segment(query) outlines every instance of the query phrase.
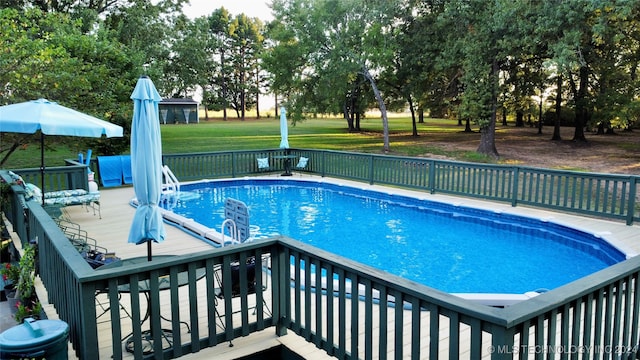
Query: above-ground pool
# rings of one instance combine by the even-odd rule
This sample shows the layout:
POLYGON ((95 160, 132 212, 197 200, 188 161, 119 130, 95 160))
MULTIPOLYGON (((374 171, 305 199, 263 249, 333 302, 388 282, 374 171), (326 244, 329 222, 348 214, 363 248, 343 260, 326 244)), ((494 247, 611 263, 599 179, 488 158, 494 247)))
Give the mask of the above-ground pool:
POLYGON ((623 253, 599 237, 571 228, 531 218, 451 205, 427 200, 313 181, 266 179, 247 179, 200 182, 182 185, 181 191, 195 196, 183 197, 171 206, 173 212, 210 228, 219 230, 224 219, 224 201, 228 198, 240 200, 248 205, 253 237, 260 238, 284 235, 328 251, 449 293, 500 293, 515 294, 552 289, 595 272, 625 259, 623 253))

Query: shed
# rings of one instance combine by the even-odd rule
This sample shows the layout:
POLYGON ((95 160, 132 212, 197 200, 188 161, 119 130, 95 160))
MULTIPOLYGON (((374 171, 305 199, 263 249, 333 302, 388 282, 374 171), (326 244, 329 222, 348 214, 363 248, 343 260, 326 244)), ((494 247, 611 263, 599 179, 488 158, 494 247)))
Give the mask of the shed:
POLYGON ((167 98, 159 102, 159 120, 161 124, 192 123, 199 123, 199 103, 191 98, 167 98))

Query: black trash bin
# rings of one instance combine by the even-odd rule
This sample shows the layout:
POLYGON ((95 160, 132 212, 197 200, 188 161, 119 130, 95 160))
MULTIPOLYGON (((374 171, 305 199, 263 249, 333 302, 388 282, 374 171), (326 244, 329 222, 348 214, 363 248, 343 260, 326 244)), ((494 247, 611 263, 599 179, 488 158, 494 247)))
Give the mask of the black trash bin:
POLYGON ((66 322, 59 320, 35 320, 31 317, 24 320, 23 324, 15 326, 5 331, 0 334, 0 359, 16 359, 27 358, 31 359, 64 360, 68 359, 68 345, 69 327, 66 322))

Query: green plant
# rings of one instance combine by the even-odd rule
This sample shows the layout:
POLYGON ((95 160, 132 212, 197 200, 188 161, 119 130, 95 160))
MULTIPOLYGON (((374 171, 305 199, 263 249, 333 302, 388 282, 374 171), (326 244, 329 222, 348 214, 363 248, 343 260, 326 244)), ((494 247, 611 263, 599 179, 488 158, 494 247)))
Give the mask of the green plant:
POLYGON ((36 299, 17 303, 17 310, 15 314, 14 318, 18 323, 22 323, 25 318, 31 317, 35 319, 39 319, 42 311, 42 304, 36 299))
POLYGON ((24 301, 32 298, 35 293, 34 283, 35 277, 35 263, 36 245, 28 245, 25 249, 19 263, 19 276, 16 288, 17 290, 17 296, 24 301))
POLYGON ((19 267, 10 263, 4 263, 0 272, 5 283, 11 283, 15 284, 19 281, 20 271, 19 267))

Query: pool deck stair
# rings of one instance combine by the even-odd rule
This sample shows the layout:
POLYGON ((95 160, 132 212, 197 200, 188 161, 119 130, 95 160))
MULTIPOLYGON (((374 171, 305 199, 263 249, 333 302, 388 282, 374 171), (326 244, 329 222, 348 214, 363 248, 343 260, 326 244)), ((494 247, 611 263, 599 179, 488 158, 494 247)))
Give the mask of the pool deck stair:
MULTIPOLYGON (((317 179, 318 181, 342 184, 364 189, 371 189, 389 193, 406 195, 436 201, 536 218, 578 228, 600 236, 631 256, 640 254, 640 226, 628 226, 623 223, 578 216, 525 207, 512 207, 508 204, 504 204, 443 195, 434 195, 423 192, 378 186, 348 181, 308 176, 304 175, 303 180, 317 179)), ((64 212, 69 219, 76 223, 101 245, 122 258, 130 258, 146 255, 146 247, 127 243, 128 235, 135 210, 129 203, 134 196, 133 187, 101 189, 102 220, 82 207, 67 207, 64 212)), ((213 348, 208 348, 197 353, 184 356, 185 359, 234 359, 276 346, 283 345, 309 359, 323 359, 332 358, 323 351, 291 332, 284 337, 277 337, 271 328, 244 338, 234 340, 234 347, 221 344, 213 348)), ((164 243, 152 243, 153 255, 177 255, 197 252, 212 248, 209 244, 186 233, 175 226, 165 225, 166 237, 164 243)), ((100 331, 100 337, 104 336, 106 341, 111 335, 108 323, 100 331)), ((55 311, 50 305, 44 308, 50 318, 56 318, 55 311)), ((441 339, 441 351, 448 352, 446 339, 441 339)), ((109 350, 105 349, 101 356, 107 359, 110 355, 109 350)), ((46 291, 40 286, 39 292, 46 291)), ((440 326, 447 326, 445 321, 440 326)), ((6 314, 3 308, 2 317, 6 314)), ((70 351, 70 358, 74 358, 70 351)), ((460 336, 465 336, 463 331, 460 336)))

